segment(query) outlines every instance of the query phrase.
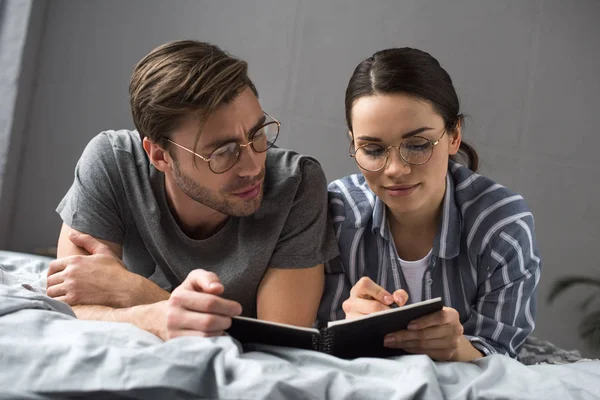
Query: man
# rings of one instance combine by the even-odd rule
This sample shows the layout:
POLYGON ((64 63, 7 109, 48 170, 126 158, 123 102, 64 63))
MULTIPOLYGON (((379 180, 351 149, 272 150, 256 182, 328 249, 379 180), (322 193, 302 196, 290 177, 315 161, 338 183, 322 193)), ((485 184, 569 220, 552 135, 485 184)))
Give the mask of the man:
POLYGON ((159 46, 136 65, 129 88, 133 118, 137 131, 107 131, 96 136, 85 149, 76 167, 74 183, 56 210, 64 220, 58 243, 58 258, 49 267, 47 294, 72 305, 78 318, 130 322, 165 339, 185 335, 213 336, 222 334, 230 325, 232 316, 241 315, 309 327, 314 322, 323 286, 323 263, 337 256, 337 245, 327 213, 326 179, 316 160, 272 146, 279 133, 280 123, 261 109, 256 88, 248 76, 246 63, 227 54, 214 45, 195 41, 178 41, 159 46))

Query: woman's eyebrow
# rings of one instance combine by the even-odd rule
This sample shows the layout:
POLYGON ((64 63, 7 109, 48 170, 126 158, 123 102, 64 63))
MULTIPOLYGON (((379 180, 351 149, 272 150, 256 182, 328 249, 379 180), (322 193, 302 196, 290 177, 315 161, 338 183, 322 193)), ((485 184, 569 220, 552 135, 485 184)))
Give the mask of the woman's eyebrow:
MULTIPOLYGON (((406 138, 414 136, 429 130, 433 130, 435 128, 427 127, 423 127, 416 129, 403 134, 401 138, 406 138)), ((377 142, 381 142, 381 139, 377 137, 366 135, 362 135, 357 138, 358 139, 365 141, 377 142)))

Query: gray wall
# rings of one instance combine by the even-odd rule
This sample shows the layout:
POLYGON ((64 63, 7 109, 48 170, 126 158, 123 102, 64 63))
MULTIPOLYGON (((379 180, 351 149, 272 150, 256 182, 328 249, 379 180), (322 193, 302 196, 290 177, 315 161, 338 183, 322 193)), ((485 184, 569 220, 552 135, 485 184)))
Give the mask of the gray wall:
POLYGON ((355 65, 376 50, 394 46, 414 46, 434 54, 455 80, 464 111, 471 116, 464 136, 480 150, 483 172, 526 197, 535 215, 538 241, 544 260, 536 334, 563 347, 584 349, 575 332, 580 316, 575 305, 586 293, 575 290, 550 307, 543 301, 553 280, 566 273, 599 274, 595 247, 600 237, 596 227, 600 217, 597 152, 600 145, 596 116, 600 106, 600 23, 600 0, 559 1, 435 0, 369 2, 340 0, 304 1, 283 0, 243 1, 76 1, 54 0, 47 3, 45 28, 40 50, 37 86, 27 117, 26 143, 9 229, 11 237, 6 247, 22 251, 55 244, 60 221, 53 210, 71 183, 75 164, 87 141, 101 130, 133 127, 128 110, 127 89, 129 76, 137 60, 157 45, 173 39, 197 38, 218 44, 249 62, 251 74, 260 90, 264 108, 284 122, 280 145, 313 155, 321 161, 329 180, 356 171, 347 155, 343 109, 344 88, 355 65))
POLYGON ((12 216, 16 198, 16 189, 20 176, 23 150, 27 142, 25 137, 28 132, 27 119, 33 93, 41 35, 44 24, 45 1, 21 0, 0 1, 0 248, 5 247, 10 236, 8 227, 12 216))

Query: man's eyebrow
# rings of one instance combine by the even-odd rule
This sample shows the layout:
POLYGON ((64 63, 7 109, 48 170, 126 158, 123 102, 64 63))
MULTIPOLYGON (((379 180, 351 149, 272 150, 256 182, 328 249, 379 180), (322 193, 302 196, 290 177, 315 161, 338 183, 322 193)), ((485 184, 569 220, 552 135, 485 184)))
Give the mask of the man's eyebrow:
MULTIPOLYGON (((407 132, 402 135, 402 138, 408 138, 419 134, 429 130, 433 130, 433 128, 429 127, 423 127, 407 132)), ((357 138, 358 139, 365 141, 377 142, 381 142, 381 139, 377 137, 366 135, 362 135, 357 138)))
MULTIPOLYGON (((217 139, 204 146, 203 145, 203 149, 215 149, 220 147, 228 143, 235 142, 237 141, 237 138, 231 137, 229 138, 225 138, 217 139)), ((266 115, 263 114, 262 116, 248 132, 246 137, 249 137, 261 127, 266 121, 266 115)))

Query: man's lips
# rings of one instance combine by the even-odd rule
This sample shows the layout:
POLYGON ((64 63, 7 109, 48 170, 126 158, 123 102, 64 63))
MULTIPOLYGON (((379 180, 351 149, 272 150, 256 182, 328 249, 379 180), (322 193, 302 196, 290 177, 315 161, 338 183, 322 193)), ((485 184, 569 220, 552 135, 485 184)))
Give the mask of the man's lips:
POLYGON ((236 195, 240 195, 248 193, 259 188, 261 184, 261 182, 258 182, 254 184, 245 188, 232 193, 232 194, 236 195))
POLYGON ((253 199, 257 197, 260 193, 261 185, 262 185, 262 181, 254 184, 245 188, 232 193, 234 195, 239 197, 243 199, 253 199))

